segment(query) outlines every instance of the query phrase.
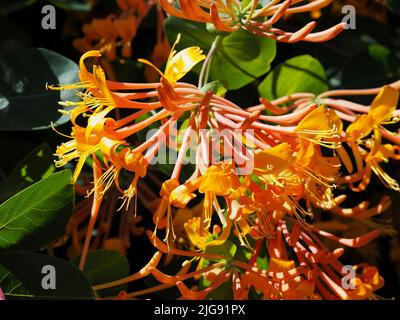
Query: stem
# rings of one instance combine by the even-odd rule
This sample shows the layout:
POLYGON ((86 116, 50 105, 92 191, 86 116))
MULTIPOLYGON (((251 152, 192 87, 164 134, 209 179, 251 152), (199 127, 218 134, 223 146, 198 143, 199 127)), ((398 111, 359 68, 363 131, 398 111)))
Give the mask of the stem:
POLYGON ((221 39, 221 36, 216 36, 213 42, 205 60, 202 66, 202 68, 199 77, 198 87, 199 89, 203 87, 203 86, 207 80, 206 74, 207 72, 208 65, 210 64, 213 57, 218 47, 219 40, 221 39))
POLYGON ((93 230, 95 226, 98 215, 102 201, 101 190, 97 187, 96 183, 100 178, 102 172, 100 167, 95 161, 93 164, 93 172, 95 184, 93 201, 89 223, 87 230, 85 239, 79 265, 79 270, 83 271, 86 261, 88 251, 90 246, 90 242, 93 230))

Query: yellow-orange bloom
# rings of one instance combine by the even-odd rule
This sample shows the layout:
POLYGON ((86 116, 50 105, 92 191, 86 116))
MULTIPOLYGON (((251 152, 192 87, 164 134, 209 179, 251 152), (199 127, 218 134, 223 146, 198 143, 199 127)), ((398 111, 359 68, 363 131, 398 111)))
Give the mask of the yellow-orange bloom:
POLYGON ((146 59, 137 60, 153 67, 161 76, 168 80, 168 81, 172 86, 180 79, 184 76, 198 63, 206 58, 202 53, 202 50, 198 47, 190 47, 178 52, 175 51, 175 46, 179 43, 181 35, 179 34, 172 49, 166 64, 165 70, 164 74, 154 65, 146 59))

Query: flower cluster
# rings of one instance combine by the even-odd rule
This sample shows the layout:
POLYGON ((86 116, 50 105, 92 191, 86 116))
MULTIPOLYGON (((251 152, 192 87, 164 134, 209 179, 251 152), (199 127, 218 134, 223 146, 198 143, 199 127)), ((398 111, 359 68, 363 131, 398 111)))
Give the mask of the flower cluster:
MULTIPOLYGON (((376 268, 363 263, 349 267, 354 275, 347 283, 343 283, 345 266, 340 260, 345 251, 344 247, 356 248, 364 246, 379 236, 386 227, 370 220, 388 208, 390 200, 383 196, 375 206, 365 201, 352 208, 342 206, 350 195, 365 190, 374 176, 387 188, 400 192, 399 183, 385 171, 383 164, 400 158, 400 133, 392 133, 389 127, 399 121, 398 105, 400 81, 374 89, 329 91, 318 95, 311 93, 296 93, 270 101, 261 97, 259 105, 243 108, 223 97, 180 80, 196 65, 207 58, 199 47, 189 47, 177 53, 175 46, 181 40, 179 36, 170 53, 164 72, 147 60, 139 59, 158 75, 159 81, 147 83, 128 83, 107 80, 103 69, 97 65, 88 71, 85 60, 101 57, 101 51, 87 51, 80 60, 80 83, 61 87, 49 86, 54 90, 76 90, 81 102, 61 102, 69 111, 73 128, 69 141, 59 146, 56 152, 58 167, 77 159, 73 182, 77 182, 83 167, 89 160, 93 168, 93 204, 83 246, 79 243, 76 226, 82 223, 84 209, 80 208, 70 229, 77 251, 82 251, 80 267, 84 266, 92 235, 107 191, 114 188, 120 192, 122 200, 121 208, 136 214, 136 197, 140 196, 140 181, 151 174, 151 165, 164 146, 178 153, 169 179, 161 182, 159 196, 153 211, 154 230, 145 232, 157 251, 151 260, 143 269, 127 278, 97 286, 97 291, 152 275, 161 285, 131 294, 122 293, 118 298, 125 299, 176 286, 185 299, 203 299, 226 282, 231 282, 233 299, 246 299, 253 295, 265 299, 376 299, 375 291, 383 286, 384 281, 376 268), (337 216, 344 221, 371 221, 367 233, 346 237, 330 230, 323 217, 337 216), (188 258, 176 275, 167 275, 158 269, 163 254, 188 258), (195 163, 189 178, 183 178, 182 171, 188 152, 194 155, 195 163), (201 278, 206 288, 189 288, 184 280, 201 278), (143 141, 136 142, 133 137, 155 125, 156 129, 143 141), (375 96, 368 105, 358 103, 357 96, 375 96), (241 255, 235 253, 238 246, 244 249, 241 255), (194 208, 195 197, 203 199, 194 208)), ((213 24, 221 31, 234 31, 241 27, 251 32, 287 42, 328 40, 342 30, 342 24, 321 33, 311 33, 315 22, 292 34, 272 27, 285 15, 318 10, 332 1, 315 1, 292 7, 302 1, 271 1, 261 9, 258 1, 252 1, 245 7, 238 1, 179 1, 180 11, 167 0, 161 0, 162 7, 169 13, 179 17, 213 24)), ((137 219, 130 231, 140 235, 144 231, 136 226, 137 219)), ((119 1, 121 8, 129 9, 128 1, 119 1)), ((127 242, 117 244, 124 250, 127 242)), ((333 217, 330 226, 337 224, 333 217)))
POLYGON ((225 32, 232 32, 242 28, 253 34, 277 40, 282 42, 293 43, 300 41, 317 42, 322 42, 330 40, 339 34, 344 30, 345 25, 340 23, 329 29, 319 32, 313 32, 317 25, 315 21, 310 22, 302 28, 294 32, 284 31, 274 26, 286 16, 306 12, 314 14, 334 1, 332 0, 278 0, 270 1, 266 4, 262 4, 262 2, 257 0, 253 0, 249 2, 235 0, 231 1, 213 1, 185 0, 179 1, 179 8, 175 7, 174 2, 170 0, 160 0, 162 7, 169 14, 181 18, 214 25, 217 30, 225 32))
MULTIPOLYGON (((151 9, 158 4, 156 1, 138 0, 117 0, 118 7, 122 12, 118 15, 112 14, 104 18, 96 18, 89 23, 83 26, 84 37, 76 39, 73 44, 76 49, 83 53, 92 50, 101 50, 109 59, 114 60, 119 56, 116 49, 121 48, 121 57, 128 58, 132 56, 132 42, 136 35, 139 27, 142 22, 148 15, 151 9)), ((162 28, 163 20, 163 14, 159 12, 158 17, 160 28, 162 28)), ((159 38, 163 37, 160 33, 159 38)), ((162 39, 159 39, 160 44, 162 39)))

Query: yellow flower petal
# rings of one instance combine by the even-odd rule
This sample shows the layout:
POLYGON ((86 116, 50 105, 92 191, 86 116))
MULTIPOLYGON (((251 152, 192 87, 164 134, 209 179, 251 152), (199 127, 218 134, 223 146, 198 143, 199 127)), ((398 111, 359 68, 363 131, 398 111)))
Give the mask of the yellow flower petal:
POLYGON ((341 120, 334 111, 321 106, 317 108, 310 113, 298 124, 296 128, 296 132, 306 137, 315 136, 325 137, 330 137, 333 135, 338 134, 342 131, 343 125, 341 120))
POLYGON ((82 56, 80 59, 79 65, 80 71, 80 80, 83 82, 87 81, 91 81, 93 80, 93 76, 87 69, 84 62, 87 59, 93 57, 101 57, 101 55, 100 51, 96 50, 91 50, 82 55, 82 56))
POLYGON ((168 60, 167 65, 165 71, 165 77, 172 85, 176 82, 189 72, 197 63, 205 59, 207 57, 202 54, 202 50, 198 47, 190 47, 181 51, 174 55, 168 60))
POLYGON ((189 47, 177 53, 176 54, 175 47, 179 42, 182 35, 178 34, 177 38, 173 46, 168 59, 165 70, 164 74, 152 63, 145 59, 138 59, 138 61, 147 64, 153 68, 172 85, 176 83, 180 79, 184 76, 199 62, 206 58, 202 51, 199 47, 189 47))
POLYGON ((188 220, 184 225, 184 227, 189 239, 193 245, 202 250, 204 250, 206 246, 207 240, 211 235, 208 231, 205 224, 202 222, 200 217, 195 217, 193 218, 188 220))
POLYGON ((255 173, 260 173, 277 174, 284 170, 289 166, 291 158, 293 153, 289 144, 285 143, 282 143, 272 148, 264 150, 256 154, 254 158, 254 163, 255 173))
POLYGON ((374 120, 369 114, 365 114, 360 116, 354 121, 354 122, 350 124, 346 130, 347 137, 352 141, 356 141, 365 137, 369 135, 371 132, 373 128, 374 124, 374 120))
POLYGON ((227 168, 221 165, 213 165, 207 169, 202 179, 201 183, 199 187, 199 192, 202 193, 208 192, 220 196, 224 196, 228 195, 231 191, 233 180, 232 175, 232 171, 229 167, 227 168))
POLYGON ((399 91, 389 86, 384 86, 374 100, 371 105, 370 114, 376 123, 380 123, 391 117, 397 106, 399 98, 399 91))

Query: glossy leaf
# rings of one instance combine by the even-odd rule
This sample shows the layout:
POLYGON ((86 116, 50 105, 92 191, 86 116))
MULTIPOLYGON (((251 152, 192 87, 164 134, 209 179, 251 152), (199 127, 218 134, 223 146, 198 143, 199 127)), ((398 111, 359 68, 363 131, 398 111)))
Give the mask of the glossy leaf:
POLYGON ((228 240, 223 243, 223 244, 216 246, 207 246, 205 252, 209 254, 217 254, 225 256, 228 260, 232 259, 235 255, 237 250, 237 246, 232 242, 228 240))
POLYGON ((71 182, 71 173, 68 169, 53 174, 27 188, 0 205, 0 249, 14 249, 37 250, 41 248, 52 241, 64 231, 73 210, 74 202, 74 191, 71 182))
POLYGON ((204 50, 208 50, 210 47, 215 37, 216 36, 207 31, 205 24, 200 23, 192 21, 180 19, 173 16, 169 16, 165 22, 165 27, 166 33, 170 43, 174 43, 176 39, 178 34, 181 33, 182 37, 178 47, 180 49, 192 46, 198 46, 204 50))
POLYGON ((214 81, 206 84, 201 88, 201 91, 206 92, 210 91, 210 90, 214 92, 215 95, 222 96, 228 91, 220 81, 214 81))
POLYGON ((214 81, 218 80, 225 84, 227 89, 231 90, 240 88, 252 82, 269 71, 271 63, 274 59, 276 54, 276 45, 274 40, 258 37, 241 29, 229 35, 230 36, 223 37, 219 44, 216 52, 212 59, 210 71, 210 81, 214 81))
MULTIPOLYGON (((106 283, 121 279, 129 276, 129 263, 126 257, 120 255, 119 251, 105 250, 92 250, 88 252, 86 263, 83 272, 89 280, 92 286, 106 283)), ((117 296, 120 291, 127 291, 129 285, 127 284, 98 291, 97 294, 102 297, 117 296)), ((79 258, 72 260, 73 264, 79 265, 79 258)))
POLYGON ((282 63, 269 73, 259 87, 260 94, 264 97, 271 100, 287 95, 298 92, 309 92, 318 94, 328 90, 326 75, 323 67, 318 60, 308 55, 302 55, 290 59, 282 63))
POLYGON ((76 98, 74 91, 56 91, 46 90, 46 83, 55 84, 70 84, 78 81, 78 67, 75 63, 59 54, 46 49, 29 48, 23 49, 4 51, 0 53, 0 73, 3 75, 0 80, 0 130, 12 131, 45 129, 50 127, 52 121, 56 124, 61 124, 67 122, 69 117, 58 112, 59 107, 58 102, 62 100, 75 100, 76 98))
MULTIPOLYGON (((173 17, 168 17, 165 25, 168 38, 173 43, 180 32, 182 36, 178 50, 192 46, 199 46, 206 53, 209 51, 214 40, 219 37, 217 48, 211 62, 209 82, 220 81, 229 90, 238 89, 250 83, 270 70, 270 65, 276 54, 276 46, 275 41, 268 39, 255 36, 243 30, 240 30, 233 33, 219 34, 209 32, 205 24, 180 19, 173 17)), ((193 69, 196 73, 200 71, 200 65, 193 69)))
POLYGON ((55 257, 30 252, 18 251, 13 251, 9 252, 0 252, 0 286, 7 300, 10 299, 74 299, 93 299, 93 293, 90 283, 83 273, 73 264, 55 257), (43 278, 51 274, 42 267, 49 266, 54 267, 55 273, 55 289, 43 289, 42 282, 48 285, 49 281, 43 278))

